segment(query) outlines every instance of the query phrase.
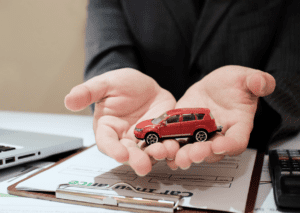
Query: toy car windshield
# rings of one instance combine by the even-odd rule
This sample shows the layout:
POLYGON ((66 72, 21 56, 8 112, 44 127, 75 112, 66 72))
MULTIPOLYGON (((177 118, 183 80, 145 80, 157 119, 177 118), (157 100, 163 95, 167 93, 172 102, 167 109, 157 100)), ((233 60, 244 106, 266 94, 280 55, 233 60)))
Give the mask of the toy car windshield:
POLYGON ((168 115, 169 114, 166 113, 162 114, 162 115, 158 117, 153 119, 152 122, 153 124, 157 124, 163 120, 164 118, 168 116, 168 115))

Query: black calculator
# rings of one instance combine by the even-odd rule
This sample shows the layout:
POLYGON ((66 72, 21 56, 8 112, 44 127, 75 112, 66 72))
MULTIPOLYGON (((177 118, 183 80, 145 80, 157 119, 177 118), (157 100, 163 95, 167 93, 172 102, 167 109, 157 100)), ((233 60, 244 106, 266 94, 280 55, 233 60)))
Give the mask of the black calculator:
POLYGON ((273 187, 275 202, 278 207, 289 208, 300 208, 300 150, 288 149, 290 150, 269 150, 269 169, 273 187))

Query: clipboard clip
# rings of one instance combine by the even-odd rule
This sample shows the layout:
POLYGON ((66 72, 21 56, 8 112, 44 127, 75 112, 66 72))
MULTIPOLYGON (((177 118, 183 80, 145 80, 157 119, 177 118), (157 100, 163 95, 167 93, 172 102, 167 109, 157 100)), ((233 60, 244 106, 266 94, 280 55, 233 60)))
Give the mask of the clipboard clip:
POLYGON ((89 203, 112 206, 130 208, 145 210, 164 212, 174 212, 174 210, 180 210, 179 203, 183 196, 177 195, 168 195, 156 193, 142 192, 137 190, 131 185, 127 183, 120 182, 107 187, 103 187, 87 186, 80 185, 60 184, 56 191, 56 196, 57 198, 89 203), (124 190, 113 189, 118 186, 125 186, 132 190, 124 190))

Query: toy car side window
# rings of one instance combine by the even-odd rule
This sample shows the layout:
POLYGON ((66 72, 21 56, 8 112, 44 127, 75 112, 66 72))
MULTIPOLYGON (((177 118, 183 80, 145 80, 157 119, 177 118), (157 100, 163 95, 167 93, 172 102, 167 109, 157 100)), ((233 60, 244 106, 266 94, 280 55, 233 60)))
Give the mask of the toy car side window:
POLYGON ((193 114, 184 114, 182 115, 183 117, 182 121, 184 122, 185 121, 190 121, 195 120, 195 115, 193 114))
POLYGON ((204 116, 204 114, 195 114, 198 120, 203 120, 204 116))
POLYGON ((167 124, 179 122, 179 115, 175 115, 170 117, 166 120, 167 122, 167 124))

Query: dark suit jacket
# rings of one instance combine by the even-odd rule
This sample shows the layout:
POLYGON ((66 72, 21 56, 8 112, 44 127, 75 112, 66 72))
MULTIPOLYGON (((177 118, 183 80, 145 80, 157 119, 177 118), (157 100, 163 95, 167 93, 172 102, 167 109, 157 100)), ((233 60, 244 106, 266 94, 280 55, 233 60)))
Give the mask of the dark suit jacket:
POLYGON ((268 72, 274 76, 277 82, 276 91, 271 95, 261 99, 254 123, 254 129, 251 135, 250 144, 257 147, 267 142, 271 138, 283 136, 299 130, 300 126, 300 88, 299 84, 300 56, 300 0, 206 0, 201 9, 200 16, 196 13, 193 0, 126 0, 122 1, 112 0, 91 0, 88 6, 88 14, 86 32, 86 59, 85 78, 87 79, 110 70, 127 67, 135 68, 154 78, 162 87, 168 90, 178 99, 184 94, 188 87, 215 69, 225 65, 239 65, 262 70, 268 72))

